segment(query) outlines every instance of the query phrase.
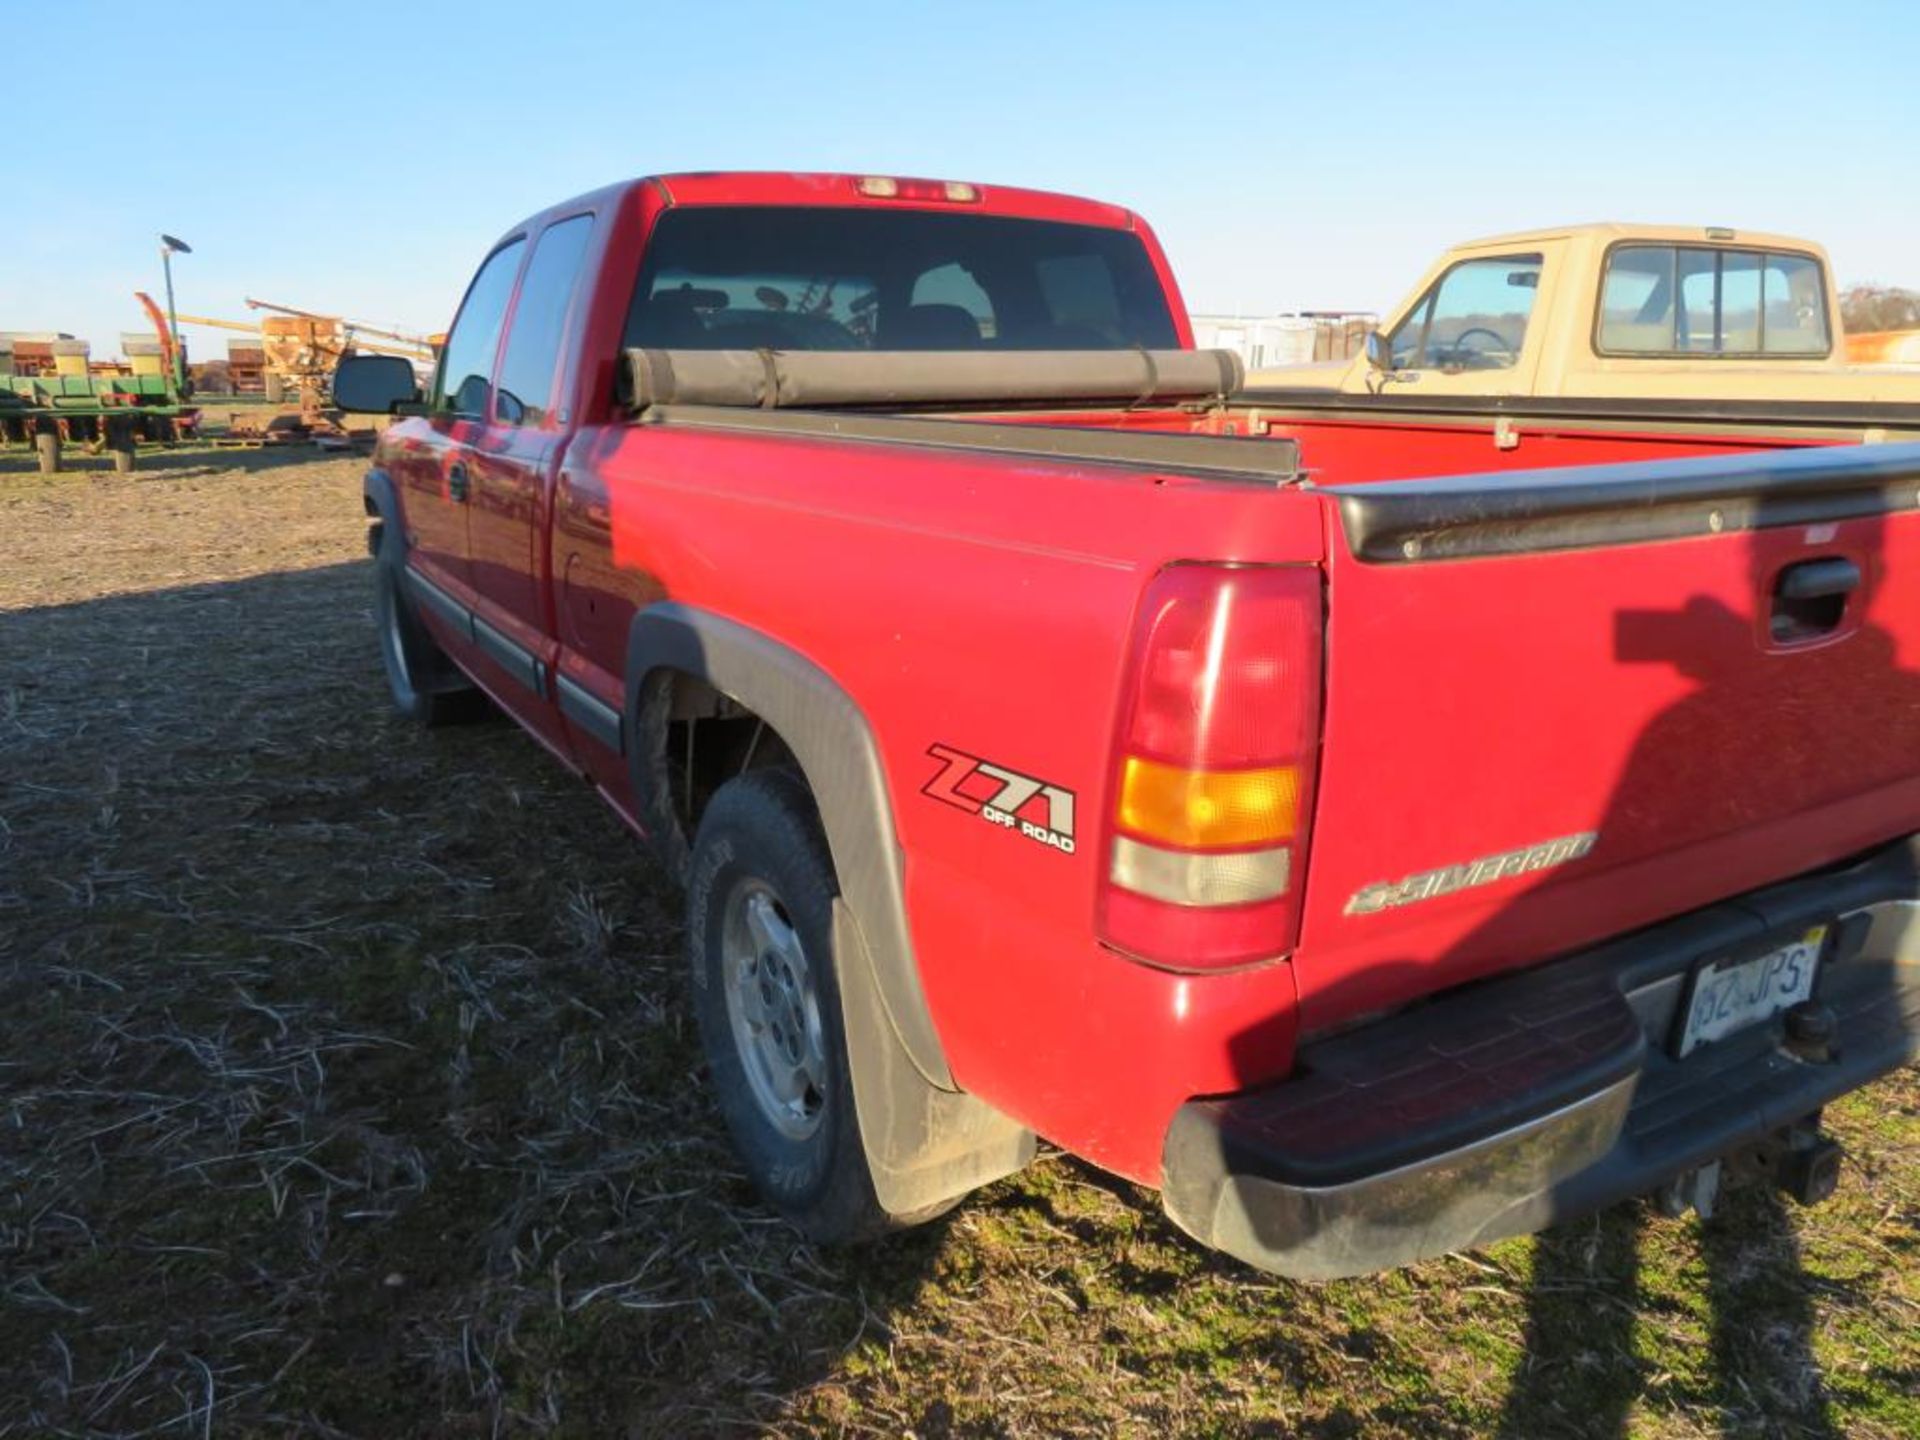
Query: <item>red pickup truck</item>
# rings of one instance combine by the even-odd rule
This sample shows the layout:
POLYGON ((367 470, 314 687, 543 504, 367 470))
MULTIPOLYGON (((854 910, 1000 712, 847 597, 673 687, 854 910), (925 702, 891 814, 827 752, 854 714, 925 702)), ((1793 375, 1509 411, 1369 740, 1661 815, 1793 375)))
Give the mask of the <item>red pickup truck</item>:
POLYGON ((1832 1189, 1839 1162, 1819 1109, 1920 1051, 1920 445, 1824 445, 1802 431, 1611 425, 1452 435, 1383 417, 1290 419, 1240 399, 1234 358, 1197 350, 1166 259, 1148 226, 1123 208, 1017 189, 874 176, 691 174, 627 182, 556 206, 507 231, 477 271, 424 398, 404 361, 355 358, 335 378, 343 409, 392 413, 366 480, 382 650, 396 703, 429 724, 486 695, 603 795, 687 889, 687 946, 713 1087, 744 1162, 770 1201, 822 1240, 923 1219, 1032 1157, 1036 1135, 1162 1193, 1170 1215, 1198 1239, 1285 1275, 1351 1275, 1529 1230, 1650 1190, 1707 1207, 1720 1177, 1763 1171, 1808 1201, 1832 1189))

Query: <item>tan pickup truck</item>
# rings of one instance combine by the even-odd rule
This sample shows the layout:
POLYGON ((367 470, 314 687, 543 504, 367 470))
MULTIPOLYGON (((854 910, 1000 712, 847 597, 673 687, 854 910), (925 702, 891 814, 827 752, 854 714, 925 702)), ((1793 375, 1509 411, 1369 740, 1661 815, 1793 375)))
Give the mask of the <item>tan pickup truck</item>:
POLYGON ((1920 374, 1913 369, 1849 363, 1827 256, 1818 245, 1789 237, 1715 227, 1638 226, 1613 223, 1560 227, 1497 237, 1455 247, 1440 258, 1370 340, 1366 352, 1348 361, 1257 370, 1248 376, 1248 390, 1287 405, 1397 411, 1606 414, 1838 425, 1851 430, 1920 426, 1920 374))

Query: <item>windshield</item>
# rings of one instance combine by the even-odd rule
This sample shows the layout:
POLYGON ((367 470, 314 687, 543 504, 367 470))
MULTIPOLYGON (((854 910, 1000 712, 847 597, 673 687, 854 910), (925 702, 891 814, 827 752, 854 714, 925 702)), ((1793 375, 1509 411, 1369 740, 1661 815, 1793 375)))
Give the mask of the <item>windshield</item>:
POLYGON ((629 315, 625 345, 658 348, 824 350, 1078 349, 1171 348, 1179 344, 1165 295, 1142 242, 1128 231, 964 212, 798 207, 702 207, 668 211, 654 228, 629 315))

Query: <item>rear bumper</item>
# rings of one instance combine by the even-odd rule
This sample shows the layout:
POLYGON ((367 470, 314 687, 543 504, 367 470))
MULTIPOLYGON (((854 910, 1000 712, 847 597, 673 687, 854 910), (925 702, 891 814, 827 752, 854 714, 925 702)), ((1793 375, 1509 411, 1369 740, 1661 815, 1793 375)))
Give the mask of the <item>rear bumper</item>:
POLYGON ((1165 1139, 1163 1200, 1171 1217, 1197 1239, 1271 1272, 1308 1280, 1357 1275, 1539 1229, 1650 1190, 1695 1167, 1754 1144, 1920 1054, 1920 835, 1849 866, 1762 890, 1531 971, 1463 988, 1386 1019, 1302 1048, 1296 1077, 1264 1090, 1189 1102, 1178 1111, 1165 1139), (1779 1018, 1673 1059, 1667 1044, 1691 967, 1702 958, 1759 945, 1839 917, 1813 997, 1836 1013, 1839 1034, 1827 1060, 1790 1054, 1779 1018))

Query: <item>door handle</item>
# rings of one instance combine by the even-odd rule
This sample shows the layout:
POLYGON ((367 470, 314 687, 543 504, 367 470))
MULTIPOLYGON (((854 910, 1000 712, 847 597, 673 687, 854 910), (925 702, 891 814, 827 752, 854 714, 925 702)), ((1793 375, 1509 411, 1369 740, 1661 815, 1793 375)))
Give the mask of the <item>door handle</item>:
POLYGON ((1862 576, 1858 564, 1844 557, 1828 557, 1791 564, 1780 571, 1774 585, 1769 631, 1776 642, 1787 643, 1807 640, 1835 632, 1846 617, 1848 598, 1861 584, 1862 576))
POLYGON ((467 468, 462 462, 454 462, 448 469, 448 492, 450 500, 456 503, 466 503, 469 497, 470 483, 467 468))

